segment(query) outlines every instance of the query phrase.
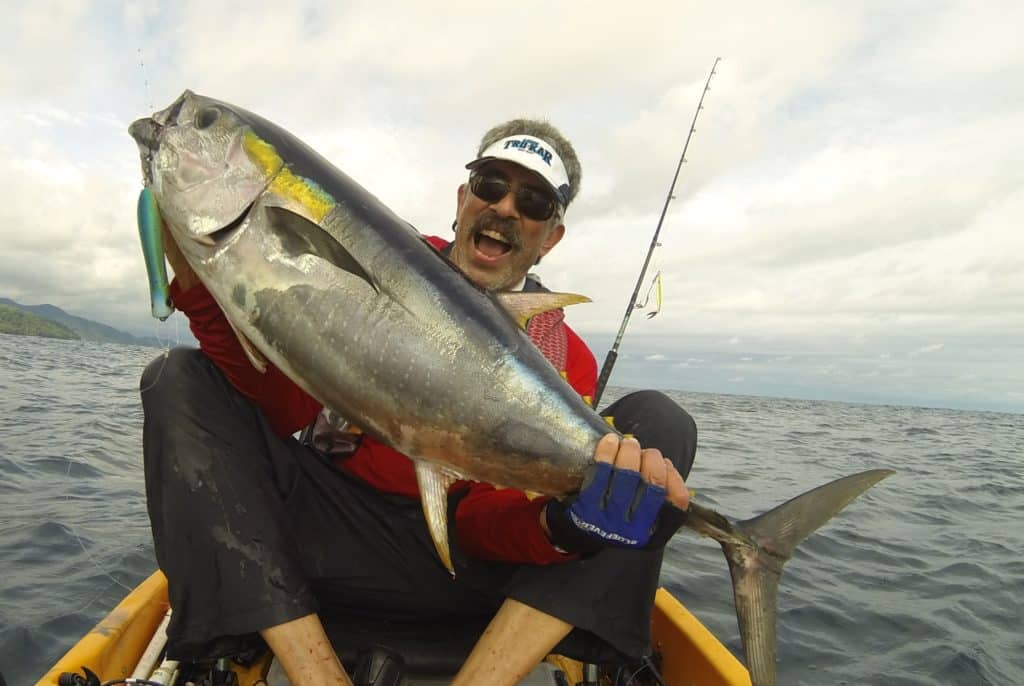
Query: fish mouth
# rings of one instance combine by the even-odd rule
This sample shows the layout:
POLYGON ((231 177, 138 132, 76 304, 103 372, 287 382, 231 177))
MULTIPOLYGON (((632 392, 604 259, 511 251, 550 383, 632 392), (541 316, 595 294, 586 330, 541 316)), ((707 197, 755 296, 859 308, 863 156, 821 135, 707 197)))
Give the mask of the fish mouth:
POLYGON ((153 156, 159 148, 159 138, 164 128, 175 123, 181 111, 190 98, 196 97, 190 90, 186 90, 166 109, 156 112, 150 117, 141 118, 133 122, 129 127, 129 134, 136 142, 139 149, 142 165, 143 178, 146 185, 151 185, 153 180, 152 168, 153 156))
POLYGON ((143 183, 148 186, 152 184, 153 178, 152 168, 153 156, 155 152, 159 147, 159 137, 163 126, 154 119, 149 117, 136 120, 129 127, 129 133, 136 142, 139 150, 142 166, 143 183))

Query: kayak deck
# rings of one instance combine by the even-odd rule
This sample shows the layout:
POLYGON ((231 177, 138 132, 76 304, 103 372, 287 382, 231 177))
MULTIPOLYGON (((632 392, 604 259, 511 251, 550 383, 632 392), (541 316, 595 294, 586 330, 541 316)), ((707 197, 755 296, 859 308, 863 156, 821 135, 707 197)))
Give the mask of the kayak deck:
MULTIPOLYGON (((168 610, 167 585, 164 575, 158 570, 126 596, 116 607, 73 647, 38 681, 36 686, 54 686, 62 672, 80 673, 84 665, 96 673, 101 681, 128 678, 168 610)), ((661 655, 660 672, 667 686, 751 686, 747 670, 707 628, 666 590, 662 587, 656 594, 652 625, 654 649, 661 655)), ((523 684, 559 684, 554 671, 564 671, 568 683, 575 684, 582 679, 581 664, 554 656, 534 670, 523 684)), ((247 667, 234 665, 239 686, 288 684, 276 677, 268 656, 247 667)), ((441 686, 450 682, 442 677, 409 675, 407 682, 421 686, 441 686)))
POLYGON ((670 593, 664 588, 659 588, 656 594, 652 623, 652 640, 655 649, 662 657, 661 674, 666 683, 672 686, 694 685, 723 686, 751 686, 750 676, 745 666, 691 613, 670 593))

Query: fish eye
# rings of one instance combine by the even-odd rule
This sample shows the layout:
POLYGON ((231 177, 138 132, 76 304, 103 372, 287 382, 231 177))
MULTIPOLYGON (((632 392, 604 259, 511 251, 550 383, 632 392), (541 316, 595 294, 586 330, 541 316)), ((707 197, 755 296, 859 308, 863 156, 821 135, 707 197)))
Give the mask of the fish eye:
POLYGON ((198 112, 195 119, 195 127, 200 130, 208 128, 214 124, 220 116, 220 112, 217 108, 211 107, 207 107, 198 112))

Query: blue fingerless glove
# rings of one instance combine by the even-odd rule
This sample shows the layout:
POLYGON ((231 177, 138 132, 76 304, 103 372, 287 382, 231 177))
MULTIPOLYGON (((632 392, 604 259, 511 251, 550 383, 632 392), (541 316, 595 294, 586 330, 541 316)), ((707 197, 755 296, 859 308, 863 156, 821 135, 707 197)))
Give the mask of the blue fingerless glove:
MULTIPOLYGON (((643 548, 652 543, 663 545, 678 527, 679 523, 671 524, 675 517, 666 517, 666 524, 672 529, 666 534, 659 525, 659 516, 666 502, 666 489, 643 481, 640 472, 615 468, 605 462, 595 462, 588 468, 582 488, 576 496, 566 501, 553 500, 548 503, 546 515, 552 543, 563 551, 587 555, 609 545, 632 548, 643 548)), ((664 510, 679 510, 670 504, 664 510)))

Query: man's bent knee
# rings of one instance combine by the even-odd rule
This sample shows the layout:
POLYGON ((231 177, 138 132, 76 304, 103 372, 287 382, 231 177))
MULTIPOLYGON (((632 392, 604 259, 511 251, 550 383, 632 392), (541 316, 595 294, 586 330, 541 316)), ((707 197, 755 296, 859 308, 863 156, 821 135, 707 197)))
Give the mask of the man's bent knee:
POLYGON ((241 443, 242 439, 234 435, 253 431, 254 409, 236 390, 212 361, 198 349, 179 347, 168 351, 151 362, 142 375, 140 387, 144 416, 143 444, 146 462, 155 464, 168 460, 175 464, 187 459, 190 469, 212 459, 224 460, 225 451, 218 452, 216 457, 206 448, 241 443))
POLYGON ((143 373, 140 382, 140 391, 144 412, 148 414, 157 409, 161 415, 175 415, 175 411, 194 407, 212 402, 216 404, 229 392, 230 385, 209 358, 197 348, 178 347, 165 352, 150 363, 143 373))
POLYGON ((166 351, 150 362, 144 370, 140 380, 140 393, 144 394, 158 387, 162 381, 172 379, 176 382, 192 377, 201 367, 206 358, 198 349, 185 347, 177 347, 166 351))
POLYGON ((635 435, 644 447, 658 448, 666 457, 670 459, 684 478, 688 475, 695 456, 697 441, 697 428, 695 422, 688 412, 665 394, 655 390, 642 390, 624 396, 602 411, 603 415, 612 417, 615 428, 621 432, 635 435))

